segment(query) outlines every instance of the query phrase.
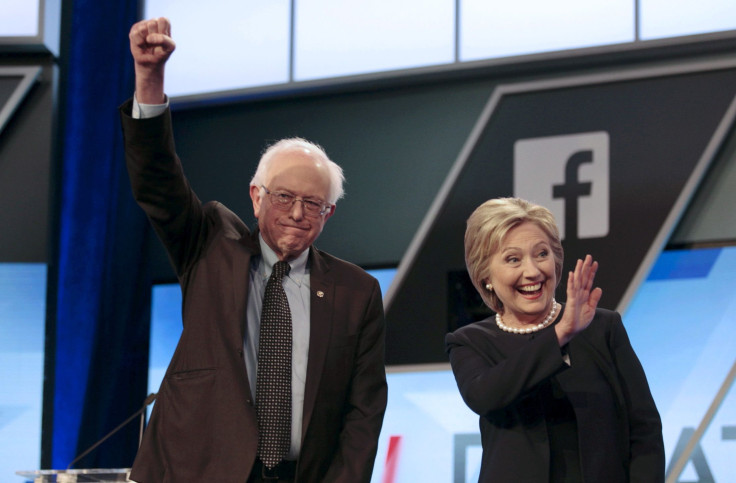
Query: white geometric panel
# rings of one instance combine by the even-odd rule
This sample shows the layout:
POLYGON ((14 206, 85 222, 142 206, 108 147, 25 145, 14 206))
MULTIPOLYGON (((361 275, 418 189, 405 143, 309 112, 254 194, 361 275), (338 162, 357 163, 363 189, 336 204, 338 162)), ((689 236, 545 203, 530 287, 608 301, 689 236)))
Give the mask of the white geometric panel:
POLYGON ((20 66, 18 67, 0 67, 0 109, 0 135, 5 126, 40 74, 42 67, 34 66, 20 66))

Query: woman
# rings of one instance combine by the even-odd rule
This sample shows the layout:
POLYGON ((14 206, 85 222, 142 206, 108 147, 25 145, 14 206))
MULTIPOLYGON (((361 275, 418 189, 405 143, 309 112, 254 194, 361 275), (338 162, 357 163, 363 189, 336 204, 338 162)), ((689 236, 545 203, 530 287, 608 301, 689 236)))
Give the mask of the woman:
POLYGON ((497 315, 447 334, 446 342, 452 368, 464 402, 479 415, 483 451, 479 482, 664 482, 664 452, 660 418, 640 363, 631 346, 618 312, 596 308, 603 291, 592 288, 598 265, 589 254, 568 275, 566 305, 556 302, 553 294, 561 278, 563 251, 553 214, 545 208, 515 197, 486 201, 468 218, 465 239, 465 261, 471 280, 485 302, 497 315))

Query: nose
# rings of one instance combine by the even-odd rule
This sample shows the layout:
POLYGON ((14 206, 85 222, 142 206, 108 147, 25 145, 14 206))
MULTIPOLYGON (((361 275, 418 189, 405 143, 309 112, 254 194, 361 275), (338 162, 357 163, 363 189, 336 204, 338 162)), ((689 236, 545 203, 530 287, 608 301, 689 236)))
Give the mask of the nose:
POLYGON ((523 265, 523 273, 525 277, 530 278, 535 278, 542 272, 539 267, 536 261, 530 257, 525 257, 523 265))
POLYGON ((294 199, 291 209, 291 215, 292 219, 297 220, 301 220, 304 215, 304 209, 303 200, 299 199, 294 199))

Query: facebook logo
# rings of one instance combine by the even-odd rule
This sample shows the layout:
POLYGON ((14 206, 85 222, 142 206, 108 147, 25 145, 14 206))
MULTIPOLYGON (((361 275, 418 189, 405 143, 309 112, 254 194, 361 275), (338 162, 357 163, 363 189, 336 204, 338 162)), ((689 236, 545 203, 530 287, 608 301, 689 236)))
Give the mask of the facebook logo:
POLYGON ((579 239, 605 237, 609 231, 609 139, 607 131, 517 140, 514 146, 514 196, 526 199, 549 208, 555 216, 562 239, 571 238, 579 239))

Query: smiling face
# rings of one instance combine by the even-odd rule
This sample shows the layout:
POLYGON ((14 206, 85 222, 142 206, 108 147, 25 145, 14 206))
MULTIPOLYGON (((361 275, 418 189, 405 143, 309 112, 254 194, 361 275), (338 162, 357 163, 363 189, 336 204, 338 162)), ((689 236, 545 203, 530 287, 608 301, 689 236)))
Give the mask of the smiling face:
POLYGON ((546 317, 550 310, 557 282, 555 272, 555 261, 549 237, 539 226, 531 222, 524 222, 508 231, 497 251, 491 256, 489 269, 490 275, 487 281, 491 286, 493 291, 503 304, 503 320, 508 325, 522 325, 539 323, 546 317))
MULTIPOLYGON (((321 232, 327 220, 334 212, 334 204, 326 214, 315 217, 306 216, 301 202, 296 201, 286 211, 274 205, 269 196, 265 194, 259 186, 250 186, 250 194, 261 235, 268 246, 276 253, 280 260, 288 261, 294 259, 311 246, 321 232)), ((305 148, 295 148, 276 153, 265 179, 265 187, 272 192, 280 191, 289 193, 299 198, 325 200, 329 199, 330 181, 327 168, 322 160, 305 148)))

